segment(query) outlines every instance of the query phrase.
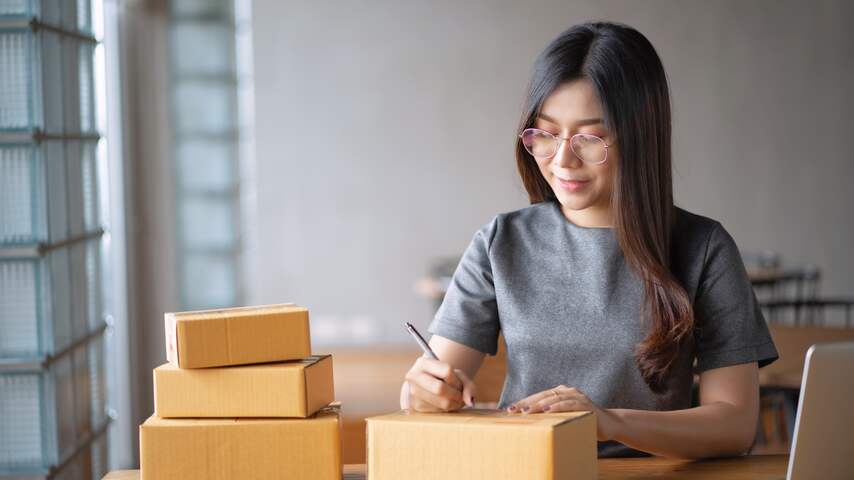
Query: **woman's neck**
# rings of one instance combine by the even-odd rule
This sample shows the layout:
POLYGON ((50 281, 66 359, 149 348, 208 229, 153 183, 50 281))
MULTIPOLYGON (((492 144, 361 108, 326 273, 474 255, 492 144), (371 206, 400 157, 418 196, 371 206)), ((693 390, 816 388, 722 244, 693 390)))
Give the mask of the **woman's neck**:
POLYGON ((586 228, 613 228, 613 219, 610 207, 599 207, 593 206, 579 210, 570 210, 561 204, 561 210, 565 218, 575 225, 586 228))

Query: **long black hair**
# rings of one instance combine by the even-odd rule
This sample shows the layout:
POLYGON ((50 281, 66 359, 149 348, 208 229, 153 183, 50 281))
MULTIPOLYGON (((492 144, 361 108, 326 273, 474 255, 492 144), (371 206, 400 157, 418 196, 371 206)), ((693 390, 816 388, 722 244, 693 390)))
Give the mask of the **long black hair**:
MULTIPOLYGON (((682 343, 692 332, 694 321, 690 298, 670 269, 671 238, 674 218, 671 169, 671 116, 669 90, 663 66, 653 46, 643 34, 626 25, 608 22, 589 22, 572 27, 554 38, 536 60, 518 131, 531 127, 549 95, 562 84, 579 79, 588 79, 597 93, 603 107, 605 127, 616 137, 620 155, 611 202, 616 234, 626 260, 644 282, 644 309, 642 317, 649 320, 649 334, 635 349, 635 359, 645 381, 654 392, 661 393, 666 389, 666 382, 682 343)), ((556 201, 555 194, 541 174, 535 161, 518 138, 516 146, 517 167, 531 202, 556 201)))

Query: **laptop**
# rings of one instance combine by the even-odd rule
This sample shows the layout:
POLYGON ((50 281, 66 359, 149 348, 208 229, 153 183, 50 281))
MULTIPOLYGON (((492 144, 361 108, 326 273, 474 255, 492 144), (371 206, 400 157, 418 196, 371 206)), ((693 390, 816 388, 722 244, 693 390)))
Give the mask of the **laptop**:
POLYGON ((821 479, 826 480, 843 479, 847 480, 854 479, 854 407, 854 342, 819 343, 810 347, 807 352, 788 467, 787 480, 821 479))

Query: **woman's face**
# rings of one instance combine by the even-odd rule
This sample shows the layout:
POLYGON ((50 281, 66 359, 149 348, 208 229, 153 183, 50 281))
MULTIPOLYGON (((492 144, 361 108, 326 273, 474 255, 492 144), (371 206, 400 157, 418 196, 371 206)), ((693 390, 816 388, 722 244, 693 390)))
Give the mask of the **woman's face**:
POLYGON ((561 85, 546 99, 533 127, 567 139, 578 133, 591 134, 601 137, 608 146, 606 161, 600 164, 585 164, 571 150, 569 141, 563 141, 554 156, 550 158, 536 158, 541 173, 553 190, 567 218, 575 222, 589 226, 610 226, 610 203, 619 155, 616 148, 614 135, 605 128, 601 103, 591 83, 584 78, 561 85))

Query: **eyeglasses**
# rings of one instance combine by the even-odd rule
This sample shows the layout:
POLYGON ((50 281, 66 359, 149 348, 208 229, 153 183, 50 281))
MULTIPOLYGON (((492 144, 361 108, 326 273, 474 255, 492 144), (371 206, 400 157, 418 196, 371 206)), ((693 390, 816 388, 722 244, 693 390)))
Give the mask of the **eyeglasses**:
POLYGON ((564 141, 569 141, 570 147, 574 155, 586 164, 596 165, 606 162, 609 145, 600 137, 588 134, 576 134, 568 138, 559 137, 540 129, 529 128, 522 131, 519 135, 526 150, 535 158, 550 158, 554 156, 564 141))

